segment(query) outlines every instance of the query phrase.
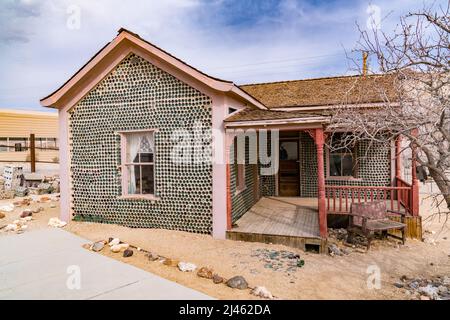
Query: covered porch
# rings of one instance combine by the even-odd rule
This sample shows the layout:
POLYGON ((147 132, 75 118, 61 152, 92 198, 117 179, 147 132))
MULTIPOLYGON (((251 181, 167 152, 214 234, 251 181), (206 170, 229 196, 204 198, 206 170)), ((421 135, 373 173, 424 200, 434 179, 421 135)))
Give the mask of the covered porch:
POLYGON ((318 216, 317 202, 317 198, 283 197, 262 197, 253 207, 234 223, 232 229, 227 232, 227 238, 235 240, 281 244, 305 250, 309 248, 320 251, 323 246, 323 240, 320 235, 318 216))
MULTIPOLYGON (((269 111, 267 116, 273 119, 252 120, 245 114, 226 123, 227 132, 234 132, 228 138, 227 148, 228 156, 233 152, 232 142, 238 131, 244 132, 248 129, 255 130, 259 134, 261 130, 275 130, 279 132, 279 140, 275 152, 280 161, 280 168, 271 179, 274 186, 270 194, 264 194, 264 187, 269 179, 259 174, 253 176, 252 195, 239 204, 241 208, 243 202, 246 206, 242 214, 236 214, 236 189, 231 188, 233 173, 232 165, 228 164, 227 199, 228 225, 227 238, 235 240, 283 244, 304 249, 314 246, 323 253, 328 235, 328 219, 332 217, 349 214, 351 203, 381 200, 386 202, 389 209, 406 213, 411 217, 418 217, 418 183, 413 151, 411 166, 412 183, 405 182, 401 177, 400 140, 393 141, 392 148, 379 156, 382 158, 384 179, 378 179, 377 171, 379 166, 372 170, 366 170, 366 164, 362 162, 361 177, 342 178, 330 176, 329 161, 329 154, 326 149, 327 132, 326 128, 327 118, 311 115, 286 119, 276 119, 288 113, 269 111), (309 140, 299 139, 298 145, 307 150, 303 152, 298 151, 300 157, 284 165, 278 149, 282 141, 294 141, 292 132, 309 140), (298 163, 297 169, 292 167, 294 162, 298 163), (304 158, 308 158, 308 163, 304 165, 304 158), (297 187, 294 179, 300 179, 297 187), (300 178, 291 178, 293 173, 300 178), (296 187, 300 191, 291 193, 296 187)), ((251 171, 258 172, 258 164, 251 171)))

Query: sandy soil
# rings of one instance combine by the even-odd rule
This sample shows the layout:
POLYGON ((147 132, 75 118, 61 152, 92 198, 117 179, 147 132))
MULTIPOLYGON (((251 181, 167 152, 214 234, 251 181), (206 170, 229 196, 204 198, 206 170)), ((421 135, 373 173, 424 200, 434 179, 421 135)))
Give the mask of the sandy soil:
MULTIPOLYGON (((393 284, 403 275, 410 277, 429 277, 439 275, 450 275, 450 224, 434 219, 425 218, 424 226, 426 241, 408 240, 404 247, 391 241, 375 241, 372 249, 367 253, 354 252, 345 256, 331 256, 305 252, 285 246, 224 240, 215 240, 208 236, 176 231, 153 229, 131 229, 122 226, 71 221, 65 229, 87 239, 94 241, 117 237, 128 243, 165 257, 196 264, 198 267, 207 266, 212 268, 220 275, 227 278, 237 275, 243 275, 251 286, 265 286, 276 297, 282 299, 409 299, 404 290, 396 288, 393 284), (304 266, 293 271, 277 270, 265 267, 266 262, 256 255, 257 250, 284 250, 298 254, 305 262, 304 266), (381 272, 381 289, 369 289, 367 285, 367 267, 377 265, 381 272), (429 239, 435 240, 434 245, 429 239)), ((154 262, 149 261, 142 252, 135 250, 133 257, 125 258, 119 253, 115 254, 103 249, 103 254, 138 267, 220 299, 254 299, 249 290, 232 289, 222 284, 216 285, 210 280, 197 277, 195 273, 182 273, 177 268, 167 266, 158 261, 154 262)), ((45 227, 49 218, 57 215, 58 208, 51 208, 49 203, 29 205, 45 207, 45 211, 35 215, 34 220, 29 223, 29 230, 45 227)), ((17 218, 23 208, 18 208, 0 221, 0 226, 17 218)), ((423 200, 421 212, 426 216, 430 215, 429 203, 423 200)), ((9 202, 0 200, 0 205, 9 202)))

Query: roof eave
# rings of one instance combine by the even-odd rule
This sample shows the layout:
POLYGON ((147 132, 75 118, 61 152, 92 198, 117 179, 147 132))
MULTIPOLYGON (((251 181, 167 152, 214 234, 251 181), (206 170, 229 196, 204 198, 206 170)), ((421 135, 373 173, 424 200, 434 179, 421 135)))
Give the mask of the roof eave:
POLYGON ((216 91, 233 94, 257 108, 267 110, 268 108, 259 101, 238 87, 232 82, 227 81, 214 78, 205 74, 168 53, 152 44, 144 40, 136 34, 122 28, 117 36, 108 44, 104 47, 85 65, 57 90, 48 96, 40 100, 40 104, 44 107, 55 108, 62 108, 61 100, 75 84, 79 82, 103 59, 115 48, 121 43, 126 40, 130 41, 133 44, 142 48, 159 59, 163 60, 177 69, 191 76, 210 88, 216 91))

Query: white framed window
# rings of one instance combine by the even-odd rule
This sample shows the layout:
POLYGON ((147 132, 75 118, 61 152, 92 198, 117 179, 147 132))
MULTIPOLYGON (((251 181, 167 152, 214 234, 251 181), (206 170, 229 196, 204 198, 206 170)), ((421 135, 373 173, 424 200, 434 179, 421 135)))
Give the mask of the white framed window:
POLYGON ((130 131, 120 132, 121 138, 121 151, 122 161, 121 165, 122 175, 122 196, 127 197, 134 197, 155 198, 155 176, 154 172, 155 166, 155 149, 154 136, 155 130, 145 130, 143 131, 130 131))

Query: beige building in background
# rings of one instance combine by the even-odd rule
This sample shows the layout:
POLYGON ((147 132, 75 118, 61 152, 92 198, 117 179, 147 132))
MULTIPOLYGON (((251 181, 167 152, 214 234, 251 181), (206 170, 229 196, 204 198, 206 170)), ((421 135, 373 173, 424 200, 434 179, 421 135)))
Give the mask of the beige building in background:
POLYGON ((28 162, 30 159, 30 134, 35 134, 36 162, 53 163, 59 162, 57 148, 59 147, 58 138, 58 113, 19 110, 5 109, 0 109, 0 165, 10 162, 28 162))

